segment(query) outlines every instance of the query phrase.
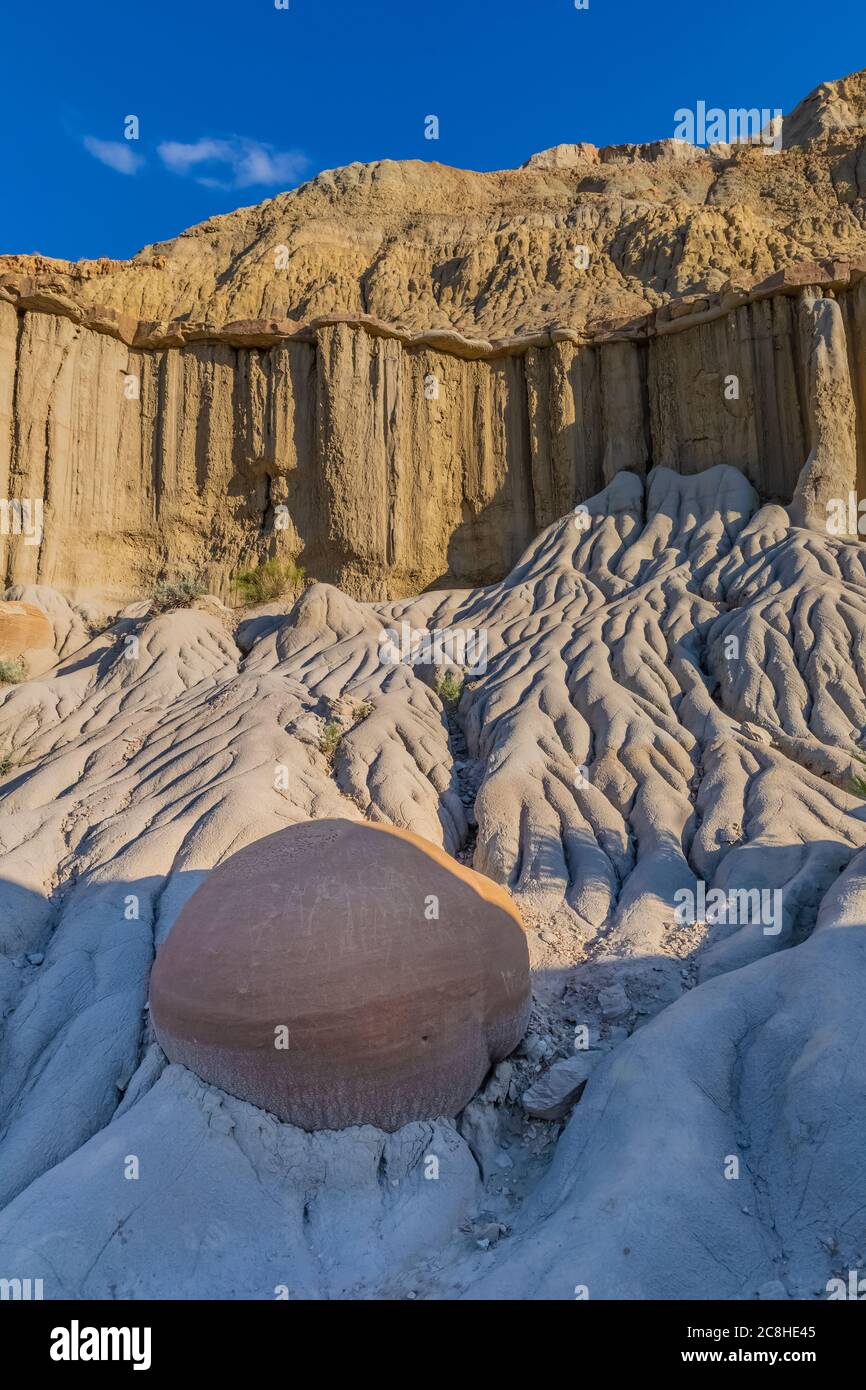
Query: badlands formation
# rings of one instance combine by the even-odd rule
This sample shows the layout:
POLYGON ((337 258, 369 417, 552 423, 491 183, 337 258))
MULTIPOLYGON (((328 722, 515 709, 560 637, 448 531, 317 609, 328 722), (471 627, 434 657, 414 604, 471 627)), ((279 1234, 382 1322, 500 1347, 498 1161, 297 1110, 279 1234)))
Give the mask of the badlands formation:
POLYGON ((26 663, 28 678, 0 686, 0 1058, 0 1276, 43 1279, 46 1298, 819 1299, 866 1260, 866 1063, 860 1041, 866 985, 866 546, 859 540, 857 501, 866 491, 866 85, 858 75, 819 87, 785 122, 785 148, 560 145, 513 171, 482 175, 411 163, 350 166, 113 265, 5 256, 0 267, 0 494, 6 497, 0 655, 26 663), (310 581, 296 599, 240 609, 233 576, 275 554, 304 565, 310 581), (445 632, 481 639, 444 685, 426 639, 445 632), (149 600, 155 583, 203 576, 212 592, 175 608, 149 600), (262 1026, 287 1028, 288 1048, 262 1053, 262 1026))

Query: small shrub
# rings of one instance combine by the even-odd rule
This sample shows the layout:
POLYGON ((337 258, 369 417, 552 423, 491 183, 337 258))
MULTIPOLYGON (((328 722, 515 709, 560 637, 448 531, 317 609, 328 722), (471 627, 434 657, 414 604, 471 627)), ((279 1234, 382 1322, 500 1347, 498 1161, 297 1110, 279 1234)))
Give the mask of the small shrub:
POLYGON ((353 712, 355 722, 359 723, 369 717, 373 711, 373 705, 367 701, 354 705, 353 712))
POLYGON ((0 750, 0 778, 6 777, 12 769, 13 765, 13 760, 11 755, 6 748, 0 750))
POLYGON ((437 676, 436 691, 446 706, 453 707, 459 702, 463 688, 463 677, 451 670, 446 670, 437 676))
POLYGON ((187 578, 171 581, 160 581, 155 585, 152 595, 153 612, 159 613, 190 606, 193 601, 207 592, 206 585, 199 580, 187 578))
POLYGON ((295 594, 304 586, 305 570, 294 562, 277 557, 273 557, 255 569, 242 571, 235 577, 242 600, 247 603, 263 603, 273 601, 288 594, 295 594))
POLYGON ((340 725, 334 721, 330 721, 324 727, 320 741, 320 750, 329 761, 333 761, 337 749, 341 740, 343 731, 340 725))
POLYGON ((851 791, 862 798, 866 799, 866 774, 857 774, 851 778, 851 791))
POLYGON ((17 684, 27 679, 27 670, 21 657, 14 659, 0 659, 0 685, 17 684))

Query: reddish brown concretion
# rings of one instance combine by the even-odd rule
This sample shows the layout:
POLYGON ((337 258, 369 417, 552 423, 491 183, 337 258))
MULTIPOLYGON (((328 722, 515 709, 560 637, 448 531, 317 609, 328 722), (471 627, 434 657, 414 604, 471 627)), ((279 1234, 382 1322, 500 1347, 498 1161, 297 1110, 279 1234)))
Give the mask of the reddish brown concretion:
POLYGON ((390 1131, 409 1121, 456 1113, 471 1099, 492 1063, 510 1053, 525 1030, 529 1009, 529 954, 520 917, 507 894, 491 881, 451 859, 444 851, 408 832, 342 819, 298 824, 246 847, 214 870, 185 906, 158 956, 151 981, 151 1009, 157 1035, 168 1056, 218 1086, 305 1129, 334 1129, 367 1122, 390 1131), (275 1048, 276 1029, 289 1028, 289 1049, 275 1048), (426 901, 438 897, 439 920, 425 918, 426 901))

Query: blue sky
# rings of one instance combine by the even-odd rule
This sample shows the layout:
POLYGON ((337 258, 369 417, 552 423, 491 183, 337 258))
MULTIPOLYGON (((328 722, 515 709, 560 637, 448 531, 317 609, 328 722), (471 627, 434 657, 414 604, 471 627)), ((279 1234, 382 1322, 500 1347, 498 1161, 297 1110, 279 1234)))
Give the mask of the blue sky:
POLYGON ((570 0, 289 0, 289 10, 277 10, 273 0, 151 0, 146 4, 84 0, 83 5, 15 0, 3 20, 4 59, 0 101, 4 139, 0 250, 69 257, 126 256, 212 215, 259 201, 324 169, 359 160, 415 158, 478 169, 513 167, 536 150, 561 142, 618 143, 672 135, 674 111, 703 99, 711 106, 789 108, 818 83, 866 65, 865 0, 713 0, 705 5, 675 0, 589 0, 589 10, 577 11, 570 0), (439 141, 424 139, 424 118, 433 113, 440 119, 439 141), (124 117, 138 117, 139 140, 124 140, 124 117))

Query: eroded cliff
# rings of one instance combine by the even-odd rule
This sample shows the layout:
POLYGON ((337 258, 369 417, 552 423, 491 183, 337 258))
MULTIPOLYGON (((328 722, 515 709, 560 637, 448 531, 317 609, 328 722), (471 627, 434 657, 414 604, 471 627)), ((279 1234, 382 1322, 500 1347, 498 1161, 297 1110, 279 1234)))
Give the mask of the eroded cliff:
MULTIPOLYGON (((720 314, 657 324, 653 335, 583 343, 562 332, 544 344, 471 358, 410 343, 349 321, 318 325, 305 341, 283 340, 265 348, 211 340, 147 350, 61 315, 0 303, 2 362, 0 496, 43 501, 42 535, 16 534, 10 517, 3 537, 6 583, 48 582, 72 593, 124 599, 144 593, 160 575, 201 574, 213 591, 231 599, 236 571, 277 551, 300 561, 310 574, 360 597, 396 597, 434 585, 490 583, 507 571, 536 533, 626 468, 642 474, 656 463, 689 474, 725 462, 740 468, 764 498, 790 503, 803 465, 823 427, 850 444, 836 449, 834 496, 855 486, 853 451, 864 469, 864 398, 861 345, 866 328, 866 289, 862 280, 847 290, 791 285, 720 314), (807 302, 832 306, 836 395, 823 403, 809 382, 816 323, 807 302)), ((828 489, 816 501, 818 520, 828 489)))
POLYGON ((776 154, 755 146, 562 146, 532 158, 522 170, 477 174, 414 163, 361 165, 321 175, 295 191, 209 222, 125 262, 57 262, 38 257, 0 257, 0 558, 6 583, 47 582, 75 594, 125 599, 144 593, 158 577, 194 573, 229 600, 238 569, 279 552, 360 598, 396 597, 436 585, 490 583, 505 574, 534 535, 625 468, 641 473, 658 464, 689 474, 725 462, 743 470, 762 497, 793 504, 797 518, 820 522, 828 493, 844 491, 866 473, 863 276, 866 271, 866 147, 862 74, 817 89, 788 119, 786 148, 776 154), (9 507, 42 504, 39 534, 9 507))

